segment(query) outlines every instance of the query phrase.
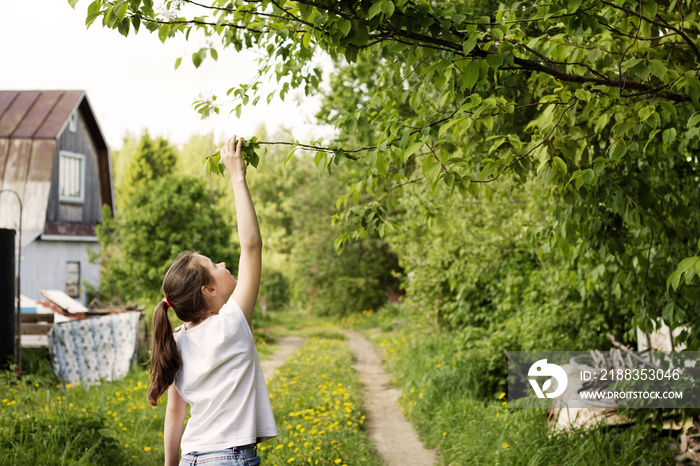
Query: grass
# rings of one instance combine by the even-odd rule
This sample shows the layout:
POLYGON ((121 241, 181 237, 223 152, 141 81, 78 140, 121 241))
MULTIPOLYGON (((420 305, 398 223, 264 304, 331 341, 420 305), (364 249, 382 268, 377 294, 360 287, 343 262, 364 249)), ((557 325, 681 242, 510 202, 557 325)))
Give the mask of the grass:
POLYGON ((121 380, 87 388, 77 384, 52 383, 45 375, 39 380, 31 376, 25 377, 19 381, 9 372, 5 373, 0 386, 1 407, 0 412, 0 457, 10 464, 57 464, 62 465, 95 464, 134 464, 151 465, 162 464, 162 435, 164 416, 164 405, 154 408, 148 406, 145 399, 149 373, 142 368, 137 367, 121 380))
POLYGON ((315 339, 305 343, 278 371, 268 385, 280 436, 261 445, 258 450, 264 464, 280 466, 290 464, 337 465, 377 465, 381 464, 364 431, 365 416, 361 410, 361 389, 355 373, 352 368, 352 352, 343 341, 335 339, 315 339))
POLYGON ((517 465, 565 464, 588 465, 646 465, 675 464, 670 454, 668 433, 660 434, 648 423, 638 423, 630 427, 603 427, 557 434, 549 428, 544 410, 509 408, 504 392, 493 393, 488 397, 478 397, 480 372, 465 355, 456 350, 458 345, 449 333, 418 336, 412 332, 404 334, 393 332, 380 338, 386 361, 396 385, 404 392, 399 401, 403 412, 415 425, 424 444, 439 451, 441 463, 447 465, 494 465, 498 464, 517 465))
MULTIPOLYGON (((155 408, 146 405, 148 370, 139 365, 121 380, 88 387, 59 381, 53 376, 47 350, 24 351, 23 368, 29 373, 18 380, 12 371, 0 374, 0 465, 35 464, 58 465, 106 465, 137 464, 146 466, 163 464, 163 428, 166 398, 155 408)), ((360 409, 361 393, 352 365, 352 353, 343 341, 344 335, 323 322, 315 322, 309 329, 297 328, 311 339, 278 372, 269 387, 280 436, 261 445, 259 451, 264 464, 327 464, 331 465, 380 464, 363 430, 364 416, 360 409)), ((272 332, 262 329, 255 332, 257 346, 262 358, 274 351, 272 332)))
MULTIPOLYGON (((371 333, 382 349, 395 385, 404 392, 398 401, 406 417, 414 423, 425 446, 437 449, 442 465, 531 465, 672 464, 669 433, 658 433, 648 422, 626 427, 606 427, 558 434, 549 429, 544 410, 509 408, 504 392, 485 389, 484 377, 492 370, 472 353, 461 349, 460 335, 447 332, 439 334, 410 328, 400 308, 388 312, 367 312, 344 319, 344 326, 371 333)), ((60 465, 119 464, 159 465, 163 463, 162 442, 164 403, 155 409, 146 405, 145 398, 148 375, 143 367, 134 368, 124 379, 89 388, 56 381, 45 352, 25 351, 24 369, 30 372, 19 381, 9 371, 0 376, 0 464, 55 464, 60 465)), ((289 313, 271 316, 255 334, 261 358, 274 352, 273 337, 280 334, 304 336, 309 339, 276 373, 268 385, 280 436, 261 445, 258 450, 264 464, 281 466, 292 464, 336 465, 381 464, 365 433, 359 384, 352 368, 352 354, 341 331, 327 318, 304 319, 302 314, 289 313)))

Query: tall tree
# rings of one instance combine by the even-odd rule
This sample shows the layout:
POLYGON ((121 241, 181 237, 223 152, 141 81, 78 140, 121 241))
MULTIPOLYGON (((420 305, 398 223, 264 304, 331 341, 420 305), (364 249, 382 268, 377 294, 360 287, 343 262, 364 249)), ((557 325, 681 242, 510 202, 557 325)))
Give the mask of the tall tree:
POLYGON ((155 140, 150 137, 148 131, 144 131, 126 167, 121 186, 121 191, 125 198, 131 197, 138 186, 155 180, 175 172, 177 162, 178 158, 175 149, 166 140, 161 137, 156 138, 155 140))
POLYGON ((163 278, 174 258, 182 251, 195 250, 217 262, 224 261, 233 273, 237 274, 239 247, 233 240, 233 229, 227 215, 217 204, 215 199, 198 178, 171 175, 137 185, 128 203, 119 211, 117 218, 112 218, 107 209, 104 223, 96 228, 101 247, 100 265, 101 269, 100 297, 107 301, 142 300, 154 302, 158 299, 163 278))

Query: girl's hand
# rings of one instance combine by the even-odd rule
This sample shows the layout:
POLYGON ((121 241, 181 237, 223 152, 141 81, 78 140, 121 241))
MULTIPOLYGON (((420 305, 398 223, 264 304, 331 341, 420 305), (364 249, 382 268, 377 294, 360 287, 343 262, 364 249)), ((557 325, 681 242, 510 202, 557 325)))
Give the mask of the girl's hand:
POLYGON ((235 135, 227 141, 220 152, 220 160, 225 166, 231 177, 238 175, 245 177, 246 173, 246 165, 241 154, 243 138, 239 138, 235 135))

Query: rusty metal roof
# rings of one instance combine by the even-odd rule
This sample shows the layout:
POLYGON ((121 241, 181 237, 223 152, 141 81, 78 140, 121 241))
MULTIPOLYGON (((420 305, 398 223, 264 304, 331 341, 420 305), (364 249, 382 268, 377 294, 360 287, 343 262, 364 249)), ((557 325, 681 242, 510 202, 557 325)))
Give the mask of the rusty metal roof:
MULTIPOLYGON (((54 157, 57 140, 69 122, 71 116, 76 110, 81 113, 98 153, 99 175, 103 201, 114 209, 114 195, 112 187, 111 166, 108 147, 84 91, 80 90, 53 90, 49 91, 0 91, 0 189, 12 189, 22 198, 22 247, 26 246, 44 231, 54 157)), ((0 227, 17 229, 19 213, 18 203, 12 194, 2 193, 0 200, 0 227)))
POLYGON ((0 138, 55 139, 59 134, 71 115, 85 95, 84 91, 0 91, 0 138))

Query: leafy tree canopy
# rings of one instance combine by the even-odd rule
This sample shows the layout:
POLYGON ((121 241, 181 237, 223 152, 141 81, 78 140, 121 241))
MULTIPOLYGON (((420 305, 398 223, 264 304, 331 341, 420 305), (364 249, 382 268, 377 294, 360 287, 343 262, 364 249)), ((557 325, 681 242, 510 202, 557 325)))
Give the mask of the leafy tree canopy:
POLYGON ((165 176, 138 186, 135 190, 133 196, 116 218, 111 218, 107 209, 104 223, 96 228, 102 249, 101 258, 102 277, 99 294, 107 300, 136 299, 147 299, 155 303, 159 298, 163 278, 174 258, 181 252, 187 250, 197 251, 217 261, 225 261, 232 273, 237 274, 239 251, 238 245, 232 241, 232 228, 214 199, 199 180, 193 177, 165 176))
MULTIPOLYGON (((673 326, 684 323, 700 328, 700 311, 694 290, 668 294, 667 285, 677 288, 681 279, 692 280, 700 261, 691 259, 666 282, 679 260, 697 252, 698 142, 700 135, 699 24, 693 1, 557 0, 538 2, 368 0, 355 2, 320 0, 279 1, 273 0, 213 1, 206 5, 187 0, 164 2, 168 12, 155 13, 152 0, 111 1, 96 0, 89 5, 87 25, 101 17, 102 24, 125 35, 143 26, 163 40, 197 29, 213 44, 191 55, 195 67, 207 58, 218 58, 217 49, 256 47, 264 53, 258 64, 259 80, 232 86, 229 92, 243 105, 259 101, 262 78, 272 75, 280 84, 275 92, 283 98, 293 87, 317 93, 322 73, 314 63, 315 53, 326 52, 339 65, 325 116, 340 130, 338 139, 329 143, 288 144, 317 151, 314 160, 320 173, 348 159, 363 167, 338 206, 344 210, 336 218, 344 226, 338 244, 376 229, 381 236, 393 229, 398 201, 407 185, 428 185, 431 191, 474 196, 489 192, 488 184, 507 176, 524 182, 532 172, 557 198, 555 222, 545 230, 572 267, 593 270, 583 289, 600 297, 600 307, 610 313, 615 301, 603 297, 625 294, 624 306, 637 310, 633 323, 649 329, 652 320, 661 317, 673 326), (197 13, 184 15, 182 5, 197 13)), ((202 116, 220 111, 215 98, 195 104, 202 116)))
POLYGON ((123 182, 120 186, 126 196, 132 195, 137 186, 157 179, 173 173, 177 160, 177 155, 175 149, 164 139, 161 136, 154 140, 150 136, 146 130, 142 135, 125 170, 123 182))

